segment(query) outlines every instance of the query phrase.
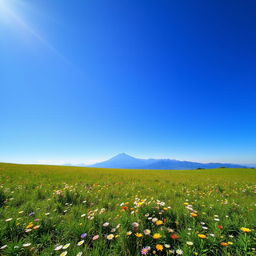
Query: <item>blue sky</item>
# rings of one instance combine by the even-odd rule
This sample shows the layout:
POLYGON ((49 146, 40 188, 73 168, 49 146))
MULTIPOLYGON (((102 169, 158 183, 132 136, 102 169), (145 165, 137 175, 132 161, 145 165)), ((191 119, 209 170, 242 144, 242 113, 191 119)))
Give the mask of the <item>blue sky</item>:
POLYGON ((122 151, 138 157, 172 158, 205 162, 212 161, 243 163, 256 163, 256 29, 256 4, 255 0, 243 1, 163 1, 113 0, 103 1, 93 0, 79 1, 57 0, 0 0, 0 112, 1 116, 0 135, 0 161, 23 163, 90 163, 108 158, 122 151))

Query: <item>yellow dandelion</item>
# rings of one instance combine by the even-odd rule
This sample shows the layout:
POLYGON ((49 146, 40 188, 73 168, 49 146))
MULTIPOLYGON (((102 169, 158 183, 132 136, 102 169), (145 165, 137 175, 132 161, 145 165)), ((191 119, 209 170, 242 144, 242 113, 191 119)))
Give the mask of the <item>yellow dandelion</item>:
POLYGON ((158 244, 157 243, 156 248, 158 251, 162 251, 164 247, 162 246, 164 245, 158 244))
POLYGON ((157 233, 156 233, 153 235, 153 239, 158 239, 162 237, 161 234, 157 233))
POLYGON ((251 229, 243 227, 241 228, 240 229, 240 230, 246 233, 252 232, 251 231, 251 229))

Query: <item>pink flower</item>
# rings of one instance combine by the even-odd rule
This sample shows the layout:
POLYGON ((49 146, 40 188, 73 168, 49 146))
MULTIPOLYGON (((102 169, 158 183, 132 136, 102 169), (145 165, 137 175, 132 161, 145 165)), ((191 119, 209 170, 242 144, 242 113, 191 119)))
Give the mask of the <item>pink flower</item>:
POLYGON ((92 239, 93 241, 98 239, 99 237, 99 235, 95 235, 95 237, 94 235, 92 239))
POLYGON ((141 249, 141 254, 143 255, 147 255, 150 249, 150 247, 148 246, 141 249))

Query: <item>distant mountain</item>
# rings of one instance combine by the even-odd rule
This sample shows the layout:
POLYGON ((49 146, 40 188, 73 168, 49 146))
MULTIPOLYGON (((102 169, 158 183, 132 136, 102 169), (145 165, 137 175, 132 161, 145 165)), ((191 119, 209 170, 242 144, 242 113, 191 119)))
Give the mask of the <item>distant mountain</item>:
POLYGON ((145 169, 141 167, 147 166, 152 164, 157 160, 151 159, 140 159, 132 157, 124 153, 121 153, 106 161, 105 161, 91 165, 92 167, 107 168, 113 168, 140 169, 145 169))
POLYGON ((215 168, 225 167, 226 168, 246 168, 248 167, 236 164, 222 163, 202 163, 186 161, 182 161, 170 159, 143 159, 135 158, 124 153, 121 153, 106 161, 105 161, 91 165, 89 167, 107 168, 111 168, 132 169, 165 169, 182 170, 186 170, 202 168, 208 169, 215 168))

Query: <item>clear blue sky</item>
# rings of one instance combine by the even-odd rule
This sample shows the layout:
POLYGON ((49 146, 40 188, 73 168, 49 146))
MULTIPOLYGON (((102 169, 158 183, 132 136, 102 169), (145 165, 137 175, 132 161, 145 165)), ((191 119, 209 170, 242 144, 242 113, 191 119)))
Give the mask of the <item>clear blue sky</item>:
POLYGON ((162 157, 201 161, 220 161, 242 163, 256 163, 256 0, 242 1, 183 1, 93 0, 78 1, 62 0, 0 0, 0 112, 1 116, 0 131, 0 161, 32 163, 42 162, 57 163, 88 163, 110 157, 122 151, 138 157, 162 157))

